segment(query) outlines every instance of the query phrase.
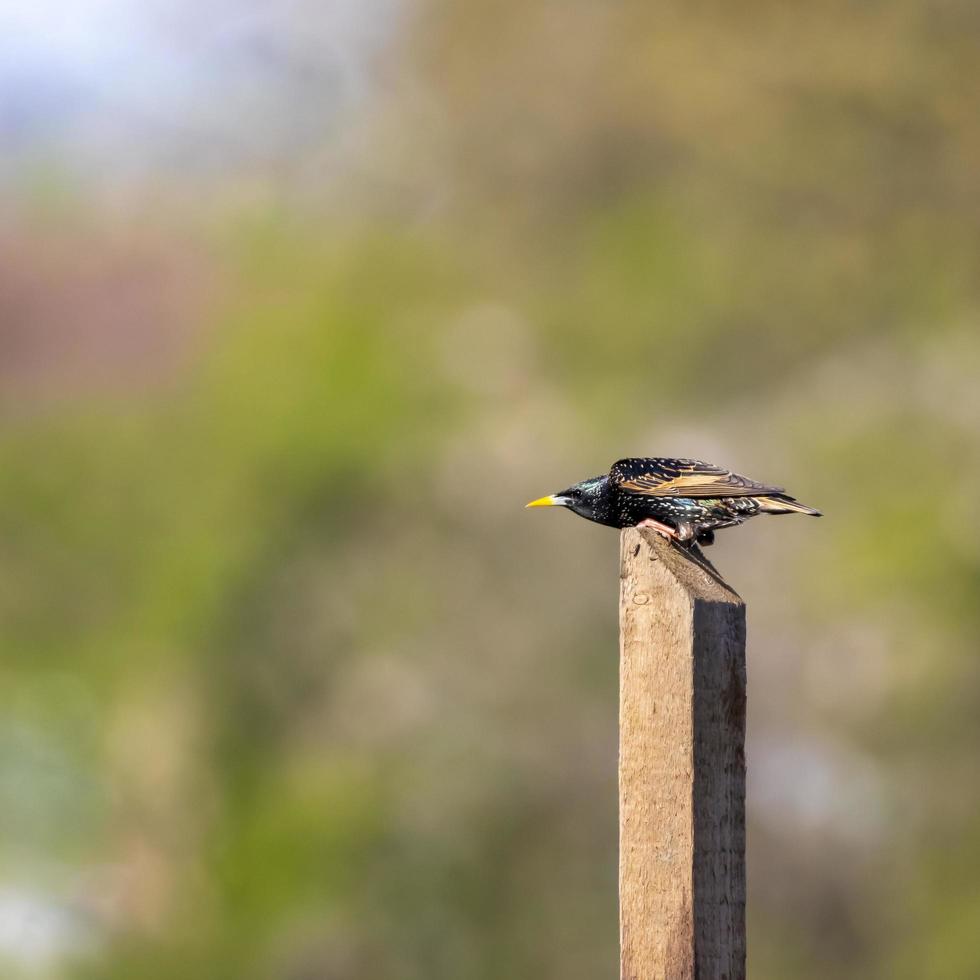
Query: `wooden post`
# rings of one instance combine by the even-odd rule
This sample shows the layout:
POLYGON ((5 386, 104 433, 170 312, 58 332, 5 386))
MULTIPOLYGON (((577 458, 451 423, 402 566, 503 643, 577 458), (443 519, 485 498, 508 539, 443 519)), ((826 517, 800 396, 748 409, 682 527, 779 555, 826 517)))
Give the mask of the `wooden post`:
POLYGON ((745 980, 745 620, 743 603, 699 553, 689 558, 651 530, 626 529, 621 534, 620 673, 620 908, 621 980, 745 980))

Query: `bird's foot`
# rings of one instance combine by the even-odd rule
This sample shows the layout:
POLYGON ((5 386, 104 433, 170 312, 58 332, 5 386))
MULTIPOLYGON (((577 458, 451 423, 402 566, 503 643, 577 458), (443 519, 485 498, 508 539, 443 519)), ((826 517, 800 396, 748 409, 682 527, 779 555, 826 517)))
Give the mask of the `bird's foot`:
POLYGON ((635 525, 638 528, 650 528, 656 531, 669 541, 673 541, 680 540, 680 536, 676 530, 668 525, 662 523, 651 518, 647 518, 635 525))

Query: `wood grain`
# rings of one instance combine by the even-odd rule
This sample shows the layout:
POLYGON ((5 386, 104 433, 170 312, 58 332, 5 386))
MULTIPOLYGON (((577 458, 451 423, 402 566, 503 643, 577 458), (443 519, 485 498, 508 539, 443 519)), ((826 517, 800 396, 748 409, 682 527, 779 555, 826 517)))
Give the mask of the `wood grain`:
POLYGON ((650 530, 626 529, 621 534, 620 671, 620 906, 621 980, 745 980, 745 620, 743 603, 698 552, 691 558, 650 530))

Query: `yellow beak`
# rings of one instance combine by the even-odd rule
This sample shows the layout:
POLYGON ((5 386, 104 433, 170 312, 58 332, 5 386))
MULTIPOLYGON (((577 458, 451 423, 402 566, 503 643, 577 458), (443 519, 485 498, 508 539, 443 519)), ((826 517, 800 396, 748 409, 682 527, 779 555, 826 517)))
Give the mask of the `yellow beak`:
POLYGON ((554 495, 549 495, 530 502, 526 505, 526 508, 552 506, 561 506, 562 504, 560 498, 554 495))

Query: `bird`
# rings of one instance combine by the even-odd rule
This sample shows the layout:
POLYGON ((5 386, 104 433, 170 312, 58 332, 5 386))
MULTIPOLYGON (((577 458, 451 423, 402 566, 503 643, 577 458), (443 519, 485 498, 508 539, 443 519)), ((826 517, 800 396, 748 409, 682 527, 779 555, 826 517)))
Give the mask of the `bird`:
POLYGON ((622 458, 611 466, 609 473, 584 480, 556 493, 531 501, 526 507, 558 506, 567 508, 590 521, 617 528, 649 527, 669 540, 688 547, 713 544, 715 531, 739 525, 759 514, 781 514, 798 513, 820 517, 821 512, 799 502, 782 488, 758 482, 711 463, 692 459, 663 457, 622 458))

